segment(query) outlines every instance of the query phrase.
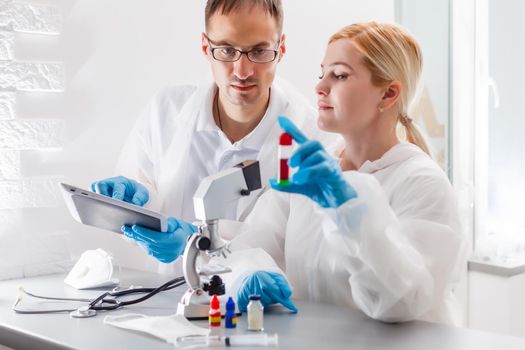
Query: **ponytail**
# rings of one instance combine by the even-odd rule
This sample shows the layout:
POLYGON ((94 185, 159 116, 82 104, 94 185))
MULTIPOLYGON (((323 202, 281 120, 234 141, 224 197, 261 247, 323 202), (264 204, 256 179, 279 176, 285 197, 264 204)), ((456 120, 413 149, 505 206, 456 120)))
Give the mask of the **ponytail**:
POLYGON ((401 115, 398 119, 400 123, 404 126, 405 137, 408 142, 413 144, 417 146, 421 149, 431 157, 432 155, 426 139, 423 135, 418 126, 414 123, 412 119, 406 115, 401 115))

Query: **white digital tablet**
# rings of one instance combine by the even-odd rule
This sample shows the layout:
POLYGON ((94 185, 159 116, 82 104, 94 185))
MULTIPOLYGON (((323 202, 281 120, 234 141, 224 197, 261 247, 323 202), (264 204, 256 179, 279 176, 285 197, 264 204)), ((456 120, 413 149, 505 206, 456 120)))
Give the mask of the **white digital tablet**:
POLYGON ((61 190, 71 215, 79 222, 88 225, 115 232, 120 234, 122 225, 138 225, 146 227, 156 231, 167 232, 167 218, 161 214, 141 207, 73 186, 68 184, 60 183, 61 190))

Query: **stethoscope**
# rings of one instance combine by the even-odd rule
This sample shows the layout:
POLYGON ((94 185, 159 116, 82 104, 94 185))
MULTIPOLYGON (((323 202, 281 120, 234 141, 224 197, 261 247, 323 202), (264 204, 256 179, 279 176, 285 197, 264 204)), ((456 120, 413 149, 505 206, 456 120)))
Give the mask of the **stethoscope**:
POLYGON ((71 317, 80 318, 92 317, 96 315, 98 311, 109 311, 118 309, 125 306, 139 303, 148 299, 160 292, 172 289, 182 285, 185 283, 184 277, 177 277, 156 288, 132 288, 121 290, 115 289, 103 293, 95 299, 77 298, 68 298, 43 296, 31 293, 20 287, 20 292, 32 297, 40 299, 62 301, 66 301, 87 302, 87 305, 72 309, 33 310, 21 309, 17 306, 23 298, 20 294, 11 308, 16 312, 22 314, 35 314, 56 313, 69 312, 71 317), (120 300, 117 298, 140 293, 147 293, 146 295, 132 300, 120 300))

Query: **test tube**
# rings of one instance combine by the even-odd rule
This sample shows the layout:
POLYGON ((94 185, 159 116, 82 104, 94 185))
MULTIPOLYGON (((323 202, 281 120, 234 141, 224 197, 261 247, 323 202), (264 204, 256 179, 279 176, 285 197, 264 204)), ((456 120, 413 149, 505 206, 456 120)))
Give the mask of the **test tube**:
POLYGON ((279 159, 278 176, 278 181, 279 185, 289 185, 289 178, 290 172, 288 164, 288 160, 291 156, 293 152, 292 141, 293 140, 290 134, 285 132, 280 135, 279 140, 278 155, 279 159))

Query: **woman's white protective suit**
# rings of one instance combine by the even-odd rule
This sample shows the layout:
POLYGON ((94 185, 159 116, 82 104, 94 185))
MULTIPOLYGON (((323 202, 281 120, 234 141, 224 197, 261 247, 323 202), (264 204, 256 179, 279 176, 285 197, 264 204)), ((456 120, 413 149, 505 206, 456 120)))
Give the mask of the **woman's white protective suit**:
POLYGON ((261 197, 254 209, 243 224, 224 222, 220 231, 234 230, 240 233, 231 243, 234 252, 225 263, 233 267, 233 273, 224 275, 229 294, 235 295, 245 276, 257 270, 282 272, 288 279, 293 289, 292 299, 310 300, 357 307, 372 318, 390 322, 417 319, 457 324, 460 310, 453 292, 466 266, 466 237, 462 234, 454 192, 444 172, 419 148, 411 144, 402 143, 393 147, 378 160, 365 162, 358 171, 344 172, 344 176, 359 196, 348 201, 336 209, 323 209, 307 197, 270 191, 261 197))

